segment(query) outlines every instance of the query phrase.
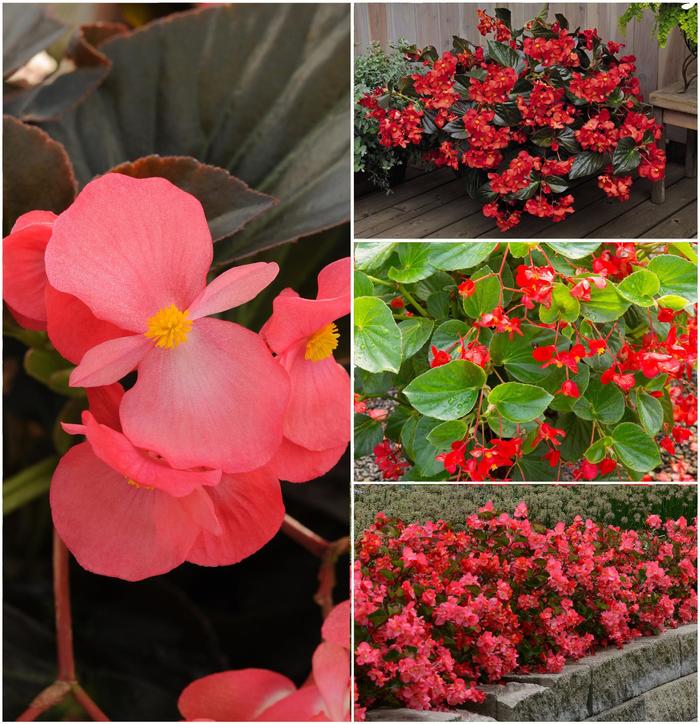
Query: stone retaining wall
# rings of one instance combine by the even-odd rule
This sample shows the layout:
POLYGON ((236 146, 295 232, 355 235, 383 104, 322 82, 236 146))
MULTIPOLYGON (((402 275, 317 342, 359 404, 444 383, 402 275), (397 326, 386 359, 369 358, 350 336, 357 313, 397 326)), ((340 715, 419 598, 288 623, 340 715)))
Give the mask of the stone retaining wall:
POLYGON ((406 709, 381 709, 368 712, 367 721, 686 721, 697 719, 697 624, 691 624, 651 637, 639 638, 620 649, 609 648, 566 666, 559 674, 508 675, 501 684, 481 686, 488 694, 483 704, 466 704, 467 708, 448 712, 423 712, 406 709))

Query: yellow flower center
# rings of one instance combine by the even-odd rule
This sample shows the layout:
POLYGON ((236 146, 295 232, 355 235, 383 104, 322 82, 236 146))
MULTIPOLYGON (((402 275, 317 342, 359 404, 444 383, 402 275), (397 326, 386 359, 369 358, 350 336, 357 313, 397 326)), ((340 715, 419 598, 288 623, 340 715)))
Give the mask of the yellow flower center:
POLYGON ((186 341, 193 323, 189 318, 189 310, 182 311, 173 304, 169 306, 162 308, 148 320, 148 326, 144 336, 155 341, 156 347, 171 349, 186 341))
POLYGON ((337 327, 334 323, 330 323, 313 334, 309 339, 306 345, 305 355, 305 359, 316 362, 327 358, 332 355, 333 351, 337 348, 339 335, 337 327))
POLYGON ((138 489, 144 489, 150 491, 154 490, 155 489, 151 486, 145 486, 138 483, 131 479, 127 479, 127 482, 129 485, 138 489))

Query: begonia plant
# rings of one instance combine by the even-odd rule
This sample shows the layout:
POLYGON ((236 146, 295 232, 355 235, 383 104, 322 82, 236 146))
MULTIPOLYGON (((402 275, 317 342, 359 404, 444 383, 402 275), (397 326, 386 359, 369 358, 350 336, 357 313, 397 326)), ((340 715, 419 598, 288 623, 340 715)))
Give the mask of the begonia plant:
POLYGON ((486 700, 481 684, 496 683, 509 673, 558 672, 567 664, 606 646, 622 647, 629 641, 697 620, 697 522, 649 515, 644 530, 629 530, 577 516, 570 525, 560 522, 549 528, 529 519, 527 506, 522 502, 511 512, 499 512, 490 501, 477 512, 465 516, 465 527, 456 531, 442 520, 410 523, 379 513, 371 526, 358 538, 354 574, 355 668, 359 697, 356 720, 363 719, 367 707, 394 706, 425 710, 447 708, 486 700))
MULTIPOLYGON (((52 684, 44 650, 32 664, 7 665, 7 716, 30 720, 50 711, 58 717, 176 719, 176 697, 186 681, 226 665, 214 628, 228 629, 239 660, 259 654, 260 642, 293 619, 294 652, 266 659, 292 674, 299 685, 308 671, 303 650, 319 640, 318 624, 333 608, 336 562, 347 553, 347 475, 339 464, 349 442, 350 379, 347 371, 350 262, 347 253, 350 173, 349 104, 350 12, 344 5, 154 6, 147 14, 168 16, 145 24, 143 14, 115 7, 114 17, 125 21, 66 26, 59 9, 18 3, 4 12, 3 227, 3 281, 6 387, 5 557, 10 599, 23 623, 11 626, 16 651, 26 651, 32 626, 49 625, 50 567, 41 559, 53 540, 53 585, 58 667, 52 684), (276 599, 258 618, 253 642, 247 602, 268 599, 267 581, 302 576, 309 558, 312 576, 281 603, 276 599), (88 637, 102 659, 94 666, 83 648, 76 667, 72 637, 69 570, 88 585, 78 590, 82 626, 75 626, 79 649, 88 637), (28 61, 45 48, 56 59, 48 73, 29 72, 28 61), (92 626, 81 612, 99 610, 110 622, 92 626), (215 624, 208 618, 222 602, 227 608, 215 624), (33 543, 27 547, 25 523, 31 528, 33 543), (138 693, 138 708, 124 691, 138 693), (30 627, 28 610, 40 613, 30 627)), ((337 701, 323 704, 337 717, 337 701)))
POLYGON ((500 8, 493 17, 478 9, 480 34, 491 37, 484 48, 454 35, 453 48, 440 56, 433 46, 411 49, 416 70, 396 83, 373 89, 360 101, 367 110, 367 117, 375 121, 379 142, 390 148, 418 147, 435 167, 450 167, 464 177, 467 194, 483 202, 483 215, 494 219, 501 232, 518 225, 524 213, 558 222, 573 214, 577 180, 592 176, 608 197, 627 201, 635 175, 658 182, 665 176, 665 151, 658 143, 662 131, 643 102, 633 55, 619 55, 624 45, 601 38, 595 29, 571 28, 561 13, 549 23, 546 9, 519 29, 512 25, 510 10, 500 8))
POLYGON ((661 463, 659 444, 673 459, 676 443, 687 440, 696 421, 697 303, 697 257, 690 243, 512 242, 361 242, 356 245, 355 300, 355 455, 373 455, 384 480, 650 480, 661 463), (383 400, 383 409, 377 409, 374 400, 383 400))

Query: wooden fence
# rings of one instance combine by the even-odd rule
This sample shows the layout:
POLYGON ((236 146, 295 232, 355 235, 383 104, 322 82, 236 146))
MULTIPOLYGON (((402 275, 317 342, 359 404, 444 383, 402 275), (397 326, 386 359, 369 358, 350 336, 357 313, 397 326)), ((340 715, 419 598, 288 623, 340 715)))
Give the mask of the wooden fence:
MULTIPOLYGON (((492 15, 495 7, 505 7, 511 9, 514 25, 519 27, 541 10, 543 3, 480 3, 356 3, 355 8, 355 54, 366 52, 372 41, 379 41, 385 48, 392 42, 402 38, 421 46, 433 44, 440 52, 452 47, 452 35, 458 35, 474 42, 479 42, 477 9, 482 8, 492 15)), ((597 28, 599 36, 605 41, 612 40, 625 43, 623 54, 637 55, 637 72, 645 99, 652 91, 681 79, 681 65, 686 49, 679 31, 675 30, 665 48, 660 48, 653 32, 653 20, 650 13, 646 12, 644 20, 631 22, 624 36, 618 27, 618 20, 628 6, 624 3, 550 3, 550 19, 557 13, 563 13, 568 18, 571 28, 597 28)))

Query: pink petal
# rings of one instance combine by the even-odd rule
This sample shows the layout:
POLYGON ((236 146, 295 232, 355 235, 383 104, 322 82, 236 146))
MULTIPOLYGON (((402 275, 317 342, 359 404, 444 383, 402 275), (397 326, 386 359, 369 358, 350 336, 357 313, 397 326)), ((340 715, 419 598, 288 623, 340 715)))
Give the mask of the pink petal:
POLYGON ((47 329, 50 340, 62 356, 77 365, 88 350, 106 341, 119 337, 130 336, 130 332, 95 317, 87 306, 77 298, 59 291, 47 284, 45 290, 45 298, 47 314, 47 329))
POLYGON ((285 512, 279 481, 266 468, 251 473, 223 476, 220 484, 206 490, 213 503, 217 518, 223 528, 220 536, 202 532, 188 556, 190 562, 207 566, 230 565, 244 559, 264 546, 279 531, 285 512))
POLYGON ((195 322, 186 342, 172 349, 153 348, 140 363, 136 385, 125 394, 120 413, 125 434, 139 447, 159 452, 174 466, 180 468, 204 466, 233 473, 254 470, 265 464, 278 448, 282 437, 282 421, 287 402, 289 385, 286 373, 274 360, 258 335, 238 325, 213 318, 204 318, 195 322))
POLYGON ((350 601, 348 600, 340 603, 333 608, 325 620, 322 627, 322 636, 325 641, 350 650, 350 622, 351 618, 350 601))
POLYGON ((270 707, 257 717, 257 721, 285 722, 330 721, 325 715, 324 704, 320 691, 315 685, 303 687, 270 707))
POLYGON ((18 312, 9 305, 6 305, 13 318, 22 327, 26 329, 38 331, 46 331, 46 321, 33 319, 18 312))
POLYGON ((52 225, 57 217, 56 214, 50 211, 34 210, 21 215, 16 221, 12 228, 10 233, 14 233, 33 225, 45 224, 52 225))
POLYGON ((294 443, 312 450, 325 450, 338 447, 348 442, 350 434, 350 379, 346 370, 331 357, 319 361, 305 360, 305 343, 295 345, 277 359, 289 374, 291 385, 289 405, 285 416, 284 435, 294 443))
POLYGON ((20 325, 25 318, 35 325, 41 324, 41 329, 46 329, 46 308, 44 298, 44 291, 47 281, 44 263, 44 253, 51 234, 55 215, 49 212, 31 212, 19 218, 14 226, 12 231, 3 241, 3 297, 12 311, 16 312, 20 325))
POLYGON ((83 415, 87 438, 94 452, 101 460, 126 478, 134 481, 144 487, 152 487, 166 492, 176 497, 186 496, 201 485, 210 486, 217 485, 221 479, 221 471, 217 470, 190 471, 173 469, 166 462, 157 460, 145 451, 137 449, 122 433, 97 422, 90 412, 86 411, 83 415))
POLYGON ((121 425, 119 417, 119 409, 124 393, 123 387, 118 382, 113 384, 100 387, 87 388, 87 396, 89 404, 89 409, 96 421, 113 429, 121 432, 121 425))
POLYGON ((93 452, 88 443, 81 443, 68 451, 59 462, 52 479, 50 497, 54 525, 69 549, 83 567, 94 573, 135 581, 167 572, 183 562, 200 530, 188 512, 188 498, 176 498, 158 490, 150 490, 129 485, 125 478, 101 461, 93 452))
POLYGON ((333 468, 342 456, 348 446, 346 442, 337 447, 319 451, 313 451, 295 444, 286 438, 284 438, 280 447, 273 458, 266 466, 281 480, 294 483, 302 483, 320 477, 333 468))
POLYGON ((260 262, 232 268, 221 274, 212 281, 190 307, 190 319, 195 319, 225 311, 238 306, 254 298, 266 287, 272 282, 279 272, 279 266, 275 263, 266 263, 260 262))
POLYGON ((324 268, 318 275, 319 293, 315 300, 301 298, 291 290, 285 290, 274 299, 273 306, 273 314, 264 326, 261 332, 273 351, 279 354, 284 352, 294 343, 304 340, 333 321, 349 313, 350 307, 350 295, 349 291, 351 267, 349 257, 333 263, 324 268))
POLYGON ((52 237, 46 251, 46 269, 51 285, 59 290, 76 296, 88 306, 97 317, 134 332, 146 332, 148 318, 164 307, 174 304, 181 310, 186 310, 204 288, 213 253, 213 245, 202 207, 197 199, 162 178, 135 179, 121 174, 107 174, 87 184, 73 204, 56 220, 52 237))
POLYGON ((253 668, 217 673, 195 680, 184 689, 178 700, 178 707, 183 717, 189 721, 202 720, 243 722, 255 720, 263 711, 281 699, 296 691, 295 685, 287 677, 272 671, 253 668))
POLYGON ((352 263, 350 257, 345 257, 329 264, 321 270, 318 276, 318 290, 317 299, 329 299, 346 297, 349 301, 350 295, 350 281, 352 270, 352 263))
POLYGON ((348 719, 350 700, 350 659, 349 650, 335 644, 324 642, 319 645, 313 654, 313 674, 314 680, 322 696, 327 714, 331 721, 343 721, 348 719))
POLYGON ((119 380, 134 369, 153 347, 153 342, 142 335, 133 335, 106 341, 90 349, 83 357, 80 363, 71 374, 69 382, 72 387, 86 387, 107 385, 119 380))

